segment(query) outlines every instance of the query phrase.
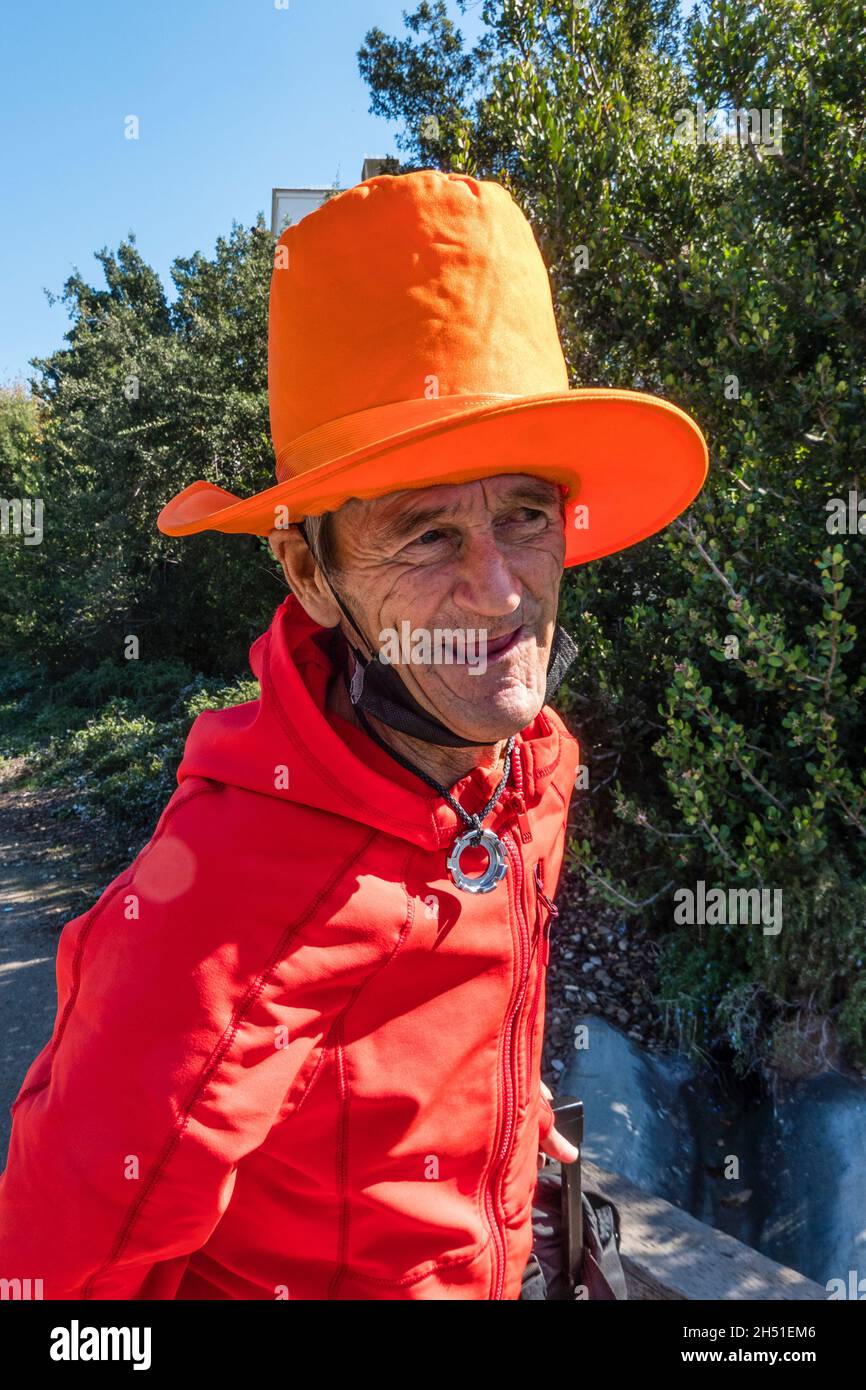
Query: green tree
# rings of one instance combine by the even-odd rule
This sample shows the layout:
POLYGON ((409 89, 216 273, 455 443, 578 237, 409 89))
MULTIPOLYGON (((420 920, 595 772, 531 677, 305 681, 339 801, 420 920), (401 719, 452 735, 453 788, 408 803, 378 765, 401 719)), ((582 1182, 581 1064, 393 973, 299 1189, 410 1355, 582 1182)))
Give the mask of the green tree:
POLYGON ((778 1054, 778 1037, 795 1020, 813 1012, 831 1019, 854 1053, 864 1058, 865 1000, 854 984, 866 947, 866 720, 863 701, 866 595, 860 534, 829 534, 827 503, 859 489, 863 473, 866 322, 866 170, 862 92, 863 7, 847 0, 699 5, 685 24, 668 0, 486 0, 484 38, 469 51, 442 3, 418 6, 402 42, 371 30, 358 56, 377 112, 404 123, 398 142, 408 167, 434 165, 505 181, 530 217, 549 267, 573 385, 627 386, 662 393, 698 418, 711 445, 711 478, 689 513, 661 537, 567 575, 562 617, 580 642, 584 662, 559 700, 581 736, 590 773, 573 848, 593 887, 627 913, 650 913, 665 937, 661 987, 685 1037, 699 1045, 728 1042, 742 1068, 778 1054), (719 886, 783 888, 786 925, 775 939, 747 927, 672 928, 672 890, 699 880, 719 886), (699 105, 768 113, 748 138, 686 141, 688 111, 698 129, 699 105))
POLYGON ((0 389, 0 504, 3 514, 0 518, 0 644, 23 647, 31 640, 35 616, 33 597, 34 581, 39 546, 26 540, 27 533, 35 542, 37 515, 34 505, 39 501, 38 456, 42 431, 41 415, 38 404, 21 386, 0 389))
POLYGON ((114 252, 99 252, 106 288, 95 288, 76 272, 62 292, 72 320, 65 347, 34 364, 38 373, 33 385, 45 423, 36 466, 45 507, 45 540, 38 558, 39 584, 33 600, 38 622, 28 637, 28 653, 53 667, 94 665, 105 657, 122 660, 124 638, 137 635, 142 659, 180 659, 203 671, 237 671, 244 663, 249 642, 265 625, 281 593, 265 544, 256 538, 207 536, 170 540, 156 529, 157 513, 174 491, 201 476, 243 493, 273 482, 267 405, 267 305, 274 241, 261 221, 250 230, 235 226, 209 259, 200 254, 175 261, 172 272, 176 295, 171 304, 156 273, 143 262, 132 236, 114 252))

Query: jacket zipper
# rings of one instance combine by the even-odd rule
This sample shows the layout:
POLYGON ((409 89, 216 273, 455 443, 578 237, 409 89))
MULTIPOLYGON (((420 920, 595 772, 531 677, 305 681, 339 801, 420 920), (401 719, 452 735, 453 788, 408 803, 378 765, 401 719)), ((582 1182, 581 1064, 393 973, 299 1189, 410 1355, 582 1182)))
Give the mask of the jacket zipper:
POLYGON ((552 919, 559 916, 559 910, 544 892, 541 862, 536 862, 534 870, 536 889, 536 945, 533 949, 533 955, 540 939, 542 943, 541 958, 538 965, 533 1003, 527 1031, 529 1052, 527 1065, 530 1076, 534 1054, 534 1032, 542 981, 549 961, 549 942, 552 919), (541 910, 539 904, 543 902, 549 911, 542 932, 540 928, 541 910))
POLYGON ((529 933, 523 906, 523 869, 520 854, 510 832, 504 832, 502 837, 515 870, 515 900, 518 918, 519 964, 519 984, 516 1002, 509 1019, 503 1050, 505 1061, 504 1091, 505 1095, 505 1124, 495 1167, 490 1176, 486 1197, 486 1208, 496 1248, 496 1263, 494 1269, 494 1300, 501 1300, 504 1289, 507 1248, 503 1222, 500 1226, 496 1203, 500 1200, 505 1171, 510 1153, 516 1104, 517 1077, 516 1039, 519 1035, 516 1025, 523 1005, 529 978, 529 962, 528 957, 529 933))

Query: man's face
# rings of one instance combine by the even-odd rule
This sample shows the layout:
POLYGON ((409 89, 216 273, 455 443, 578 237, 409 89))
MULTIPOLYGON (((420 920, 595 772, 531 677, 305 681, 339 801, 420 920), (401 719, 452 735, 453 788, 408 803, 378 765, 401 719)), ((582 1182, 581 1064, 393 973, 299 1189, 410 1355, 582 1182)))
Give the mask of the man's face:
MULTIPOLYGON (((561 492, 554 482, 527 475, 507 474, 473 482, 402 491, 377 499, 352 499, 335 514, 335 549, 340 570, 334 585, 377 653, 397 653, 395 669, 418 702, 458 735, 468 739, 493 742, 524 729, 543 705, 565 550, 561 492), (506 650, 496 652, 497 639, 515 633, 506 650)), ((358 636, 344 624, 354 643, 358 636)))

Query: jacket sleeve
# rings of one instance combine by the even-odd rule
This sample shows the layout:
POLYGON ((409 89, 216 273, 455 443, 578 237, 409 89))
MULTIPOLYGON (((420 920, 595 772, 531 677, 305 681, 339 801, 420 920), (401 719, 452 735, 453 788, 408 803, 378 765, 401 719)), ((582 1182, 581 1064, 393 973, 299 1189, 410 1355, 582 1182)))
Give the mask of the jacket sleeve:
POLYGON ((0 1181, 0 1280, 42 1280, 42 1298, 171 1298, 191 1252, 205 1244, 230 1202, 239 1161, 265 1141, 306 1059, 322 1037, 341 991, 332 988, 326 1010, 296 947, 304 922, 303 908, 285 909, 285 860, 281 872, 283 912, 270 910, 267 892, 250 893, 247 863, 238 867, 225 836, 211 835, 203 794, 218 795, 210 785, 187 781, 165 809, 154 837, 129 869, 112 882, 89 912, 67 923, 60 937, 57 960, 58 1005, 53 1037, 31 1065, 15 1103, 7 1167, 0 1181))

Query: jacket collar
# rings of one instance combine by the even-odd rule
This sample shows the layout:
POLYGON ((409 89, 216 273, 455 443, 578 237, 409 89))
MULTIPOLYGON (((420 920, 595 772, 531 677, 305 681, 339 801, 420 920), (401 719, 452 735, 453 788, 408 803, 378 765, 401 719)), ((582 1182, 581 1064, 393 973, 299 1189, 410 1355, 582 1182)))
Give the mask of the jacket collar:
MULTIPOLYGON (((348 817, 404 839, 429 852, 449 846, 465 824, 441 796, 389 756, 365 732, 326 708, 328 684, 336 669, 331 653, 333 630, 314 623, 295 596, 291 593, 279 606, 268 629, 251 645, 249 662, 260 684, 261 697, 247 705, 201 715, 191 730, 177 780, 197 774, 348 817), (286 765, 285 787, 277 791, 274 767, 286 765)), ((560 764, 564 727, 551 708, 545 706, 515 740, 511 776, 489 823, 493 823, 500 809, 513 814, 538 804, 560 764)), ((470 814, 486 805, 501 777, 501 770, 474 769, 448 789, 470 814)))

